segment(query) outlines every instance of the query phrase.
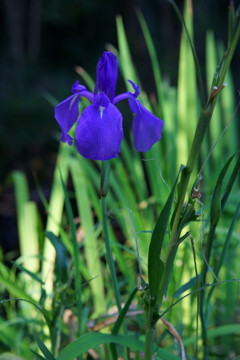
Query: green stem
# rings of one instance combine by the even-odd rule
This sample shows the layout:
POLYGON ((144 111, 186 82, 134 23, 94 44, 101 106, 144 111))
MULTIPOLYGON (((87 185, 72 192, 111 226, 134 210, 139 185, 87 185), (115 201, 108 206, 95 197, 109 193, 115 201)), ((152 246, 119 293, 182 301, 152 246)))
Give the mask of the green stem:
POLYGON ((167 286, 172 269, 173 262, 178 248, 177 243, 179 235, 180 229, 178 228, 184 201, 187 191, 191 175, 199 153, 201 145, 203 141, 208 125, 209 125, 215 103, 212 103, 213 106, 208 106, 207 110, 203 110, 201 113, 196 130, 189 156, 186 167, 182 172, 182 174, 179 186, 179 196, 178 201, 175 208, 174 219, 171 231, 169 245, 167 253, 166 262, 163 275, 160 286, 159 292, 158 303, 160 307, 167 287, 167 286))
POLYGON ((146 310, 146 315, 147 321, 146 330, 145 343, 144 356, 144 360, 151 360, 152 358, 153 350, 153 346, 155 334, 155 330, 152 323, 153 311, 151 304, 149 304, 149 308, 147 309, 146 310))
POLYGON ((155 331, 154 329, 150 327, 151 328, 147 328, 146 333, 145 347, 144 354, 144 360, 150 360, 152 359, 153 349, 153 345, 155 333, 155 331))
POLYGON ((105 244, 107 261, 109 268, 111 276, 113 287, 115 299, 118 309, 119 313, 121 310, 121 305, 120 294, 117 281, 116 271, 111 248, 109 232, 108 225, 107 214, 107 210, 106 197, 102 197, 101 199, 102 211, 103 231, 105 244))
MULTIPOLYGON (((205 291, 201 290, 199 299, 200 305, 200 318, 202 326, 202 335, 203 355, 203 359, 206 360, 208 359, 208 349, 207 328, 207 315, 204 308, 205 302, 205 291)), ((204 286, 206 282, 206 277, 210 259, 213 242, 215 230, 216 228, 215 226, 211 226, 208 234, 207 245, 205 252, 205 259, 202 271, 202 274, 201 281, 204 286)))
MULTIPOLYGON (((122 309, 121 304, 121 299, 117 279, 114 261, 111 246, 109 231, 108 225, 107 206, 106 197, 108 192, 110 172, 110 161, 103 161, 102 163, 100 185, 100 192, 102 213, 103 231, 106 253, 106 257, 110 272, 112 282, 113 286, 115 300, 117 305, 119 314, 120 314, 122 309)), ((117 359, 117 355, 116 348, 115 344, 110 344, 111 355, 113 360, 117 359)), ((125 347, 124 349, 125 359, 130 360, 129 350, 125 347)), ((123 323, 123 330, 126 335, 127 330, 123 323)))

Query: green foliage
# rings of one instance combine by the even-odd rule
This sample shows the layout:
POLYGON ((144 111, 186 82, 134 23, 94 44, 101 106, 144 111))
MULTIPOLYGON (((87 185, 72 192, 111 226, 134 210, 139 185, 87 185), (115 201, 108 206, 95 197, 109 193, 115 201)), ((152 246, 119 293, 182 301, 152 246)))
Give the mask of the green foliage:
POLYGON ((45 357, 46 360, 55 360, 55 359, 51 353, 41 340, 36 336, 35 335, 35 339, 41 351, 45 357))
POLYGON ((175 190, 181 170, 181 169, 173 187, 169 196, 158 218, 154 229, 152 234, 151 241, 149 246, 148 263, 148 268, 149 288, 152 301, 155 302, 158 300, 159 294, 159 288, 164 271, 164 262, 160 258, 160 256, 169 221, 171 213, 171 210, 174 199, 175 190))
MULTIPOLYGON (((158 55, 143 15, 138 11, 138 17, 149 55, 155 80, 156 98, 149 97, 142 90, 141 101, 165 121, 163 139, 147 153, 139 154, 133 148, 131 139, 122 143, 121 156, 102 166, 98 161, 91 161, 81 158, 74 148, 61 143, 58 154, 50 199, 46 200, 38 187, 47 215, 44 234, 36 203, 30 200, 26 176, 19 172, 12 173, 12 180, 15 188, 20 246, 20 256, 10 270, 0 261, 1 306, 0 319, 0 350, 4 353, 0 358, 9 360, 30 359, 60 360, 79 358, 88 359, 96 353, 99 359, 116 359, 118 355, 127 360, 134 351, 135 359, 142 358, 142 352, 156 353, 156 359, 185 359, 181 347, 173 349, 173 338, 181 345, 182 339, 188 358, 206 360, 210 351, 215 350, 214 358, 229 357, 231 352, 239 353, 239 325, 233 322, 239 316, 237 282, 240 275, 237 259, 239 255, 239 193, 237 180, 240 166, 240 158, 236 148, 237 139, 234 91, 230 73, 227 74, 228 85, 222 92, 223 84, 239 35, 238 15, 231 6, 227 54, 222 51, 222 44, 217 44, 212 33, 208 31, 206 39, 206 75, 209 92, 207 103, 203 105, 202 80, 193 40, 194 36, 190 1, 186 1, 180 49, 178 87, 173 87, 163 80, 158 61, 158 55), (203 330, 204 345, 199 341, 200 324, 203 330), (169 324, 161 320, 163 312, 169 324), (108 311, 117 304, 119 310, 108 311), (223 346, 219 347, 219 338, 223 339, 223 346), (178 174, 179 164, 184 164, 178 174), (192 291, 192 296, 182 294, 192 291), (214 275, 215 283, 209 282, 214 275)), ((128 89, 130 79, 140 84, 141 74, 136 73, 122 19, 117 16, 118 56, 122 75, 128 89)), ((92 89, 92 78, 82 69, 77 71, 92 89)))

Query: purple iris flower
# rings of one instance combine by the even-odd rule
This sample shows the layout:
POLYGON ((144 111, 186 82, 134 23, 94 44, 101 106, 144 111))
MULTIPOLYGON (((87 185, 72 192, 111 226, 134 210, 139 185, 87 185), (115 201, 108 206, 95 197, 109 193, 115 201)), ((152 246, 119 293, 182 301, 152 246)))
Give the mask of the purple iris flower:
POLYGON ((139 87, 129 80, 133 88, 134 92, 125 92, 115 97, 116 84, 118 75, 118 64, 116 56, 110 52, 104 52, 97 65, 96 85, 93 94, 89 91, 77 81, 72 88, 72 95, 55 107, 55 117, 62 130, 61 141, 72 145, 73 140, 68 133, 75 122, 77 121, 76 134, 76 146, 79 153, 86 158, 96 160, 106 160, 117 157, 120 151, 120 146, 123 138, 122 119, 122 115, 115 105, 121 100, 128 99, 130 109, 135 115, 133 121, 133 131, 134 145, 137 150, 141 152, 148 151, 161 137, 163 122, 142 106, 137 98, 140 92, 139 87), (78 103, 81 97, 85 97, 92 103, 84 109, 79 117, 78 103))

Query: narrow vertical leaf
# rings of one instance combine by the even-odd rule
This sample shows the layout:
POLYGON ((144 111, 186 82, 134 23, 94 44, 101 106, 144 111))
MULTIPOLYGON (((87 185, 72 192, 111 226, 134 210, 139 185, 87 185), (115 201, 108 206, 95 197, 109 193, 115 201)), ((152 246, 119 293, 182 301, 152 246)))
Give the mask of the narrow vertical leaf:
POLYGON ((152 299, 157 299, 158 291, 163 273, 164 269, 164 262, 160 259, 163 242, 165 237, 171 213, 172 203, 173 205, 175 191, 181 169, 180 171, 174 185, 164 206, 159 216, 152 235, 150 244, 149 248, 148 261, 148 267, 149 287, 152 299))

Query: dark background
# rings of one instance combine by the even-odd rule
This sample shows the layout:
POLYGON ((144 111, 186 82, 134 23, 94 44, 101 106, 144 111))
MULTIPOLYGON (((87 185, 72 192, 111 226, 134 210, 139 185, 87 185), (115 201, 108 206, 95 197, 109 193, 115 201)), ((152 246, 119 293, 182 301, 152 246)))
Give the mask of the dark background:
MULTIPOLYGON (((53 108, 47 99, 51 95, 60 101, 69 96, 73 82, 80 77, 73 71, 76 65, 83 66, 94 78, 96 64, 104 49, 107 42, 117 46, 115 19, 117 14, 122 15, 131 51, 145 90, 154 92, 154 86, 150 75, 146 70, 149 60, 136 14, 134 9, 139 8, 144 15, 154 40, 157 49, 163 77, 170 79, 171 84, 176 85, 181 26, 171 5, 165 0, 25 0, 1 0, 0 5, 0 44, 1 48, 0 69, 0 146, 1 161, 0 180, 0 210, 1 222, 7 222, 15 212, 13 190, 9 182, 9 175, 13 169, 23 170, 28 176, 33 198, 35 189, 32 173, 37 172, 41 184, 46 191, 50 191, 52 176, 58 145, 59 128, 53 117, 53 108)), ((204 69, 205 37, 207 29, 213 29, 217 38, 227 43, 228 0, 193 0, 195 42, 200 61, 204 69)), ((235 56, 233 64, 235 75, 235 79, 239 78, 239 56, 235 56)), ((182 10, 183 0, 175 1, 182 10)), ((236 0, 236 7, 240 3, 236 0)))

